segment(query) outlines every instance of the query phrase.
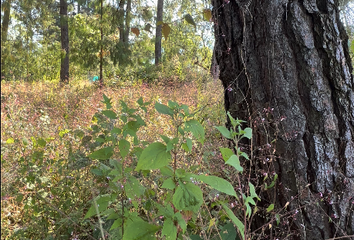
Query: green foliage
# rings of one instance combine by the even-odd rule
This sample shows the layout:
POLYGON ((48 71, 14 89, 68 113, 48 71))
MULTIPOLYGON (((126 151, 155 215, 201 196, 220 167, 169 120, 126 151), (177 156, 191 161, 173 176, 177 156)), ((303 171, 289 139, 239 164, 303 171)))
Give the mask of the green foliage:
MULTIPOLYGON (((207 10, 201 2, 187 2, 177 1, 173 3, 166 3, 164 9, 163 33, 165 41, 163 41, 163 61, 160 67, 154 67, 154 43, 153 28, 157 27, 153 24, 154 7, 146 5, 142 2, 132 5, 128 12, 127 1, 122 1, 119 7, 109 2, 104 2, 102 20, 100 5, 98 1, 76 1, 73 5, 69 4, 68 16, 70 49, 69 56, 71 82, 80 79, 90 79, 92 75, 98 75, 101 50, 99 46, 103 45, 103 76, 108 85, 117 85, 118 80, 114 77, 119 76, 119 81, 154 81, 169 80, 176 81, 195 80, 190 78, 191 73, 208 75, 212 50, 212 25, 203 19, 209 16, 207 10), (76 4, 80 5, 80 12, 76 12, 76 8, 76 4), (103 40, 101 41, 101 27, 103 32, 103 40), (196 31, 197 27, 202 33, 196 31), (178 11, 176 19, 176 8, 178 11)), ((15 29, 8 32, 8 41, 1 41, 2 54, 3 80, 24 80, 28 81, 47 80, 51 81, 58 80, 61 60, 63 56, 60 41, 60 20, 56 2, 52 0, 44 2, 13 2, 11 10, 11 19, 9 29, 15 29)))

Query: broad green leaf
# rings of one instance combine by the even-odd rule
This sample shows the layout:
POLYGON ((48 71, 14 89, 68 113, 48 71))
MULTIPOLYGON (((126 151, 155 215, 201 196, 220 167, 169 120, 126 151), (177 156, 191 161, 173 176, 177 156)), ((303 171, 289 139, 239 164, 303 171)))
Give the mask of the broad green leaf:
POLYGON ((113 223, 110 229, 111 230, 113 230, 119 227, 121 227, 122 223, 122 219, 120 218, 118 219, 116 219, 113 223))
POLYGON ((188 117, 190 115, 189 110, 189 109, 188 105, 182 104, 181 107, 184 111, 184 112, 188 117))
POLYGON ((174 109, 178 107, 179 107, 178 103, 170 100, 168 102, 168 106, 172 109, 174 109))
POLYGON ((106 108, 108 109, 112 108, 112 106, 109 98, 104 94, 103 95, 104 102, 103 100, 102 103, 106 104, 106 108))
POLYGON ((96 169, 91 169, 91 172, 96 175, 98 176, 102 176, 103 175, 103 171, 101 169, 95 168, 96 169))
POLYGON ((104 143, 105 141, 105 139, 100 137, 99 137, 94 140, 99 143, 104 143))
POLYGON ((225 162, 228 161, 231 156, 235 154, 234 153, 231 149, 227 148, 220 148, 220 151, 225 162))
POLYGON ((141 96, 137 101, 137 102, 139 105, 140 106, 144 104, 143 99, 141 96))
POLYGON ((141 170, 149 170, 158 169, 167 165, 168 165, 171 160, 171 156, 170 152, 166 152, 166 147, 163 143, 156 142, 151 144, 146 148, 144 149, 140 156, 136 169, 135 168, 136 171, 141 170))
POLYGON ((183 143, 181 146, 184 151, 186 152, 190 152, 190 151, 186 143, 183 143))
POLYGON ((192 144, 192 140, 188 138, 186 141, 186 143, 189 149, 189 152, 192 151, 193 145, 192 144))
POLYGON ((226 165, 227 164, 234 167, 237 171, 241 172, 243 171, 243 167, 240 164, 239 157, 238 159, 237 155, 233 155, 229 158, 230 159, 226 161, 226 165))
POLYGON ((106 147, 101 149, 100 149, 94 152, 88 156, 89 158, 101 160, 105 160, 110 158, 113 154, 113 148, 111 147, 106 147))
POLYGON ((170 141, 170 138, 164 135, 160 135, 161 139, 162 138, 167 145, 170 141))
POLYGON ((118 161, 114 159, 110 159, 109 162, 111 166, 112 166, 116 169, 120 171, 121 171, 121 163, 118 161))
POLYGON ((96 206, 94 205, 97 205, 98 212, 100 213, 107 209, 108 205, 111 200, 111 196, 109 195, 103 195, 97 197, 92 201, 94 201, 92 205, 86 214, 84 218, 85 219, 89 218, 97 214, 96 206))
POLYGON ((110 171, 108 175, 111 176, 115 177, 115 179, 119 179, 122 178, 122 174, 121 170, 116 169, 112 169, 114 170, 110 171))
POLYGON ((117 116, 115 112, 111 110, 103 110, 102 113, 103 114, 107 117, 111 119, 117 119, 117 116))
POLYGON ((161 104, 157 102, 155 104, 155 108, 159 113, 168 115, 172 117, 174 113, 173 114, 173 110, 168 107, 168 106, 161 104))
POLYGON ((84 131, 83 131, 79 129, 78 129, 74 131, 75 136, 79 137, 81 140, 85 134, 84 131))
POLYGON ((45 147, 46 145, 46 141, 44 139, 40 138, 37 140, 38 145, 42 147, 45 147))
POLYGON ((180 212, 176 212, 174 217, 177 221, 179 225, 183 231, 183 233, 186 231, 187 225, 181 213, 180 212))
POLYGON ((171 190, 175 189, 176 186, 174 181, 173 180, 172 176, 171 178, 166 179, 161 187, 162 188, 170 189, 171 190))
POLYGON ((235 240, 237 236, 237 233, 233 223, 231 222, 230 222, 222 227, 221 228, 220 235, 222 240, 235 240))
POLYGON ((138 130, 141 125, 136 121, 129 121, 126 126, 130 129, 135 132, 138 130))
POLYGON ((120 134, 121 133, 121 129, 114 127, 111 131, 112 134, 120 134))
POLYGON ((216 176, 195 175, 192 176, 198 180, 202 181, 211 187, 219 191, 227 194, 232 196, 236 196, 236 193, 231 183, 224 179, 216 176))
POLYGON ((270 204, 268 208, 267 207, 267 212, 269 212, 273 210, 274 208, 274 204, 270 204))
POLYGON ((141 184, 135 177, 131 176, 130 175, 127 179, 126 183, 124 184, 124 188, 126 192, 126 196, 131 199, 135 199, 141 196, 144 192, 144 188, 141 184))
POLYGON ((172 141, 171 141, 167 143, 166 147, 166 151, 169 152, 174 148, 174 145, 172 141))
POLYGON ((248 161, 249 159, 248 155, 244 152, 240 152, 240 155, 247 159, 248 161))
POLYGON ((155 234, 160 228, 159 226, 152 225, 140 219, 139 220, 131 221, 128 222, 124 232, 123 239, 124 240, 154 240, 156 239, 155 234))
POLYGON ((232 139, 231 133, 226 127, 222 126, 215 126, 216 130, 217 128, 218 130, 224 137, 228 139, 232 139))
POLYGON ((244 227, 245 229, 244 225, 235 215, 229 208, 225 203, 221 203, 221 204, 225 211, 228 216, 231 220, 236 226, 240 235, 242 236, 242 239, 244 239, 244 227))
POLYGON ((192 183, 186 183, 188 184, 183 184, 178 186, 174 195, 173 196, 173 203, 175 207, 179 210, 189 210, 194 212, 198 211, 203 202, 203 194, 200 188, 192 183))
POLYGON ((195 27, 196 27, 196 23, 195 23, 193 18, 190 14, 186 14, 184 17, 184 18, 187 22, 195 27))
POLYGON ((145 25, 144 30, 150 32, 151 34, 151 29, 152 25, 148 23, 148 24, 145 25))
POLYGON ((160 171, 163 176, 173 176, 173 171, 168 167, 170 166, 167 166, 160 168, 160 171))
POLYGON ((249 139, 253 138, 252 137, 252 129, 250 128, 245 128, 244 131, 244 135, 243 136, 249 139))
POLYGON ((245 204, 250 203, 255 206, 256 204, 252 197, 250 196, 248 196, 245 200, 245 204))
POLYGON ((177 236, 177 228, 174 224, 174 223, 171 218, 166 218, 164 222, 161 234, 162 237, 165 236, 167 237, 164 239, 168 239, 175 240, 177 236))
POLYGON ((168 204, 166 207, 159 204, 156 204, 156 206, 158 209, 159 210, 158 215, 162 215, 166 218, 172 218, 174 215, 174 211, 171 206, 171 205, 168 204))
POLYGON ((231 115, 230 112, 227 112, 227 114, 230 120, 231 124, 234 128, 237 126, 238 126, 242 123, 245 122, 245 121, 237 119, 236 121, 231 115))
POLYGON ((125 157, 128 155, 130 147, 130 142, 124 139, 121 139, 119 142, 119 148, 121 156, 122 157, 124 158, 125 157))
POLYGON ((195 120, 190 120, 186 122, 185 123, 185 130, 190 131, 197 140, 203 144, 205 138, 205 134, 203 126, 197 121, 195 120))
POLYGON ((255 197, 260 201, 261 200, 258 196, 255 191, 255 189, 254 185, 250 182, 249 183, 250 193, 252 198, 256 198, 255 197))

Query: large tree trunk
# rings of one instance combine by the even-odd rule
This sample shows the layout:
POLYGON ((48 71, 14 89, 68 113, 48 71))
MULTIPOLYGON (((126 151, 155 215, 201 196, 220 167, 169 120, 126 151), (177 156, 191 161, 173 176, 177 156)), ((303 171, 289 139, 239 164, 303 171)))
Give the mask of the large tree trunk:
POLYGON ((60 80, 62 83, 70 81, 69 80, 69 45, 68 26, 67 5, 67 4, 66 0, 60 0, 60 15, 61 35, 61 47, 64 52, 65 50, 65 57, 61 59, 60 80))
MULTIPOLYGON (((1 36, 2 46, 5 46, 6 40, 7 42, 8 28, 10 20, 10 16, 11 0, 6 0, 2 5, 2 10, 4 15, 3 16, 1 28, 1 36)), ((3 77, 5 74, 5 64, 4 66, 5 61, 5 57, 7 54, 2 51, 6 49, 2 49, 1 60, 1 76, 3 77)))
MULTIPOLYGON (((155 47, 155 65, 157 65, 160 63, 162 54, 161 46, 162 38, 162 24, 156 26, 155 47)), ((163 20, 163 6, 164 0, 158 0, 157 7, 157 14, 156 23, 164 21, 163 20)))
MULTIPOLYGON (((212 0, 215 25, 215 56, 220 69, 220 78, 225 89, 225 108, 235 117, 249 121, 254 130, 252 146, 254 147, 252 165, 259 174, 273 168, 279 176, 275 195, 267 197, 264 193, 262 203, 265 208, 274 201, 278 207, 284 207, 289 201, 288 212, 297 209, 298 213, 287 221, 290 231, 298 235, 292 235, 291 239, 326 239, 341 236, 348 236, 354 234, 354 99, 352 67, 348 51, 347 36, 339 18, 337 1, 329 0, 305 0, 301 1, 293 0, 212 0), (265 148, 275 148, 275 159, 264 155, 265 148), (264 165, 262 160, 267 158, 273 159, 264 165)), ((266 222, 258 217, 253 223, 252 229, 256 229, 266 222)), ((271 236, 280 236, 276 231, 268 230, 271 236)), ((257 177, 258 185, 262 184, 261 177, 257 177)))

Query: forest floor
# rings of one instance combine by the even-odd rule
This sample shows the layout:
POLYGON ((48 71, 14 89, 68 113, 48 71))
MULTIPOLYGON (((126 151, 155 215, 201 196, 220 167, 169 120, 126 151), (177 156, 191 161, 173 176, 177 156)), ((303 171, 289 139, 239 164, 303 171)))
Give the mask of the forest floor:
MULTIPOLYGON (((32 159, 34 160, 35 145, 41 144, 38 139, 44 139, 49 143, 46 147, 47 160, 62 157, 68 154, 68 141, 64 140, 63 131, 69 132, 79 129, 87 129, 92 123, 92 117, 98 111, 104 108, 103 99, 103 94, 112 99, 113 108, 119 111, 121 99, 132 107, 137 106, 136 101, 141 97, 145 101, 152 101, 145 116, 146 125, 140 132, 140 139, 150 142, 159 140, 159 134, 170 134, 172 121, 167 117, 158 113, 153 107, 156 101, 166 104, 169 100, 188 105, 192 112, 197 111, 196 118, 202 123, 206 133, 206 140, 203 146, 195 152, 194 160, 207 167, 210 172, 214 166, 210 162, 223 162, 218 149, 226 144, 214 127, 225 124, 225 115, 223 103, 223 89, 219 81, 211 81, 204 84, 189 83, 181 84, 172 84, 166 83, 158 85, 140 84, 122 84, 118 87, 113 87, 100 89, 92 84, 75 83, 61 88, 56 84, 39 82, 35 83, 13 82, 1 82, 1 89, 1 235, 1 239, 7 239, 15 232, 22 229, 31 228, 35 237, 40 228, 35 222, 41 217, 41 212, 37 212, 31 216, 25 215, 24 202, 29 191, 23 184, 21 175, 26 169, 20 168, 20 161, 32 154, 32 159)), ((55 211, 60 206, 52 206, 51 211, 55 211)), ((37 236, 45 236, 44 231, 37 236)))

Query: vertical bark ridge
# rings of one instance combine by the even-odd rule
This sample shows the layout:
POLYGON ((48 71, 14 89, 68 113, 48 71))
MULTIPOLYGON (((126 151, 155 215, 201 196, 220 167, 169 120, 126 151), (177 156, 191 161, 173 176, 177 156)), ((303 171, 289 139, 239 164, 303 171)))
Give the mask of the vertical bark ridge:
POLYGON ((339 18, 338 8, 333 1, 316 1, 312 0, 294 1, 284 0, 262 1, 228 1, 213 0, 215 27, 215 56, 220 68, 220 78, 225 89, 225 108, 235 117, 244 119, 253 118, 260 114, 264 108, 274 107, 274 118, 286 117, 277 130, 270 129, 270 134, 257 130, 253 138, 256 147, 271 143, 269 137, 278 134, 279 138, 276 143, 276 152, 278 159, 275 164, 282 186, 278 187, 277 206, 283 206, 290 200, 290 210, 298 209, 300 213, 292 219, 291 228, 299 232, 298 239, 322 239, 353 234, 354 228, 353 210, 352 206, 354 199, 354 86, 352 74, 352 67, 348 53, 347 37, 339 18))

